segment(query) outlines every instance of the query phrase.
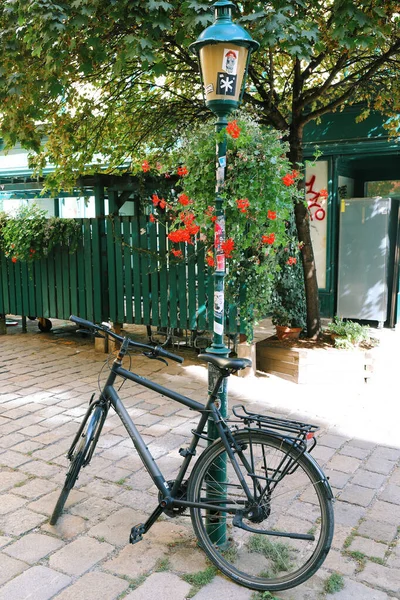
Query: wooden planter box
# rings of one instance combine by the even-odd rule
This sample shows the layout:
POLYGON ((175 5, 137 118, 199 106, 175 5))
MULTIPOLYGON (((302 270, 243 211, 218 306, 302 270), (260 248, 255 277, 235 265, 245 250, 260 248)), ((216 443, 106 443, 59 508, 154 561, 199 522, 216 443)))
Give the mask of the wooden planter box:
POLYGON ((373 351, 357 349, 351 350, 341 350, 330 347, 319 348, 295 346, 277 340, 273 338, 269 338, 256 343, 256 365, 258 370, 266 372, 300 384, 313 383, 335 383, 339 381, 350 384, 363 383, 371 376, 373 368, 373 351))

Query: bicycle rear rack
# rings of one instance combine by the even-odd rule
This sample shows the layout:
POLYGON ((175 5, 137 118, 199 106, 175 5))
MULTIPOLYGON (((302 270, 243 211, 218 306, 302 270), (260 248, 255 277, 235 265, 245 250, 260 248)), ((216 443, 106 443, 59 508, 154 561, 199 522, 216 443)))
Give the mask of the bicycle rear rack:
POLYGON ((248 429, 260 429, 285 440, 297 447, 303 452, 306 450, 311 453, 316 444, 315 432, 320 428, 316 425, 304 423, 299 421, 291 420, 249 412, 243 405, 235 405, 232 409, 234 416, 242 422, 248 429), (307 447, 307 443, 311 441, 311 445, 307 447))

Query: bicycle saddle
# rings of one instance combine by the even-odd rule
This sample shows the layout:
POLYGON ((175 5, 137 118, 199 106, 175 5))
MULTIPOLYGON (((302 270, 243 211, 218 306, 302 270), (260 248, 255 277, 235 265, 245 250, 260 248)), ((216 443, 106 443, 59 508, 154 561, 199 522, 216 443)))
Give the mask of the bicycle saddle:
POLYGON ((206 353, 198 354, 198 358, 206 362, 210 363, 216 367, 221 370, 228 370, 237 371, 252 366, 252 362, 250 359, 242 358, 229 358, 221 357, 206 353))

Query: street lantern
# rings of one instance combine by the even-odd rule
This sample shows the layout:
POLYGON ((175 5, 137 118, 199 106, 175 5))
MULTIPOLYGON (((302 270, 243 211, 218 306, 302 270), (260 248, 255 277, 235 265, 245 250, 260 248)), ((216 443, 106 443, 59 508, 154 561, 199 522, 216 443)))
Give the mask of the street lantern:
POLYGON ((206 106, 219 116, 227 116, 231 110, 238 108, 243 96, 245 84, 251 52, 257 49, 259 45, 244 28, 232 21, 232 8, 236 8, 235 4, 227 0, 219 0, 212 5, 215 9, 215 22, 203 31, 195 42, 190 45, 190 49, 195 52, 199 60, 206 106))
MULTIPOLYGON (((202 32, 196 42, 192 43, 190 47, 198 56, 206 106, 217 115, 216 129, 217 133, 225 130, 229 113, 238 107, 242 99, 251 53, 260 46, 242 27, 232 22, 232 8, 237 8, 233 2, 226 0, 219 0, 213 4, 215 11, 215 22, 202 32)), ((224 244, 225 240, 225 215, 222 195, 225 179, 227 143, 226 134, 219 136, 216 148, 216 181, 214 239, 215 268, 214 277, 214 293, 213 340, 211 346, 207 351, 220 357, 228 357, 229 351, 224 342, 224 330, 225 298, 224 294, 225 262, 224 244)), ((210 475, 214 488, 208 491, 215 498, 216 483, 219 482, 222 497, 226 496, 224 489, 226 478, 226 462, 222 459, 210 475)), ((212 515, 207 525, 210 529, 210 538, 222 548, 229 543, 224 520, 220 515, 220 525, 215 532, 212 515)), ((214 402, 219 408, 223 417, 227 417, 227 379, 225 378, 214 402)), ((208 379, 208 386, 210 397, 215 392, 216 382, 221 373, 209 362, 208 379)), ((219 435, 213 420, 209 419, 207 428, 208 438, 212 443, 219 435)))

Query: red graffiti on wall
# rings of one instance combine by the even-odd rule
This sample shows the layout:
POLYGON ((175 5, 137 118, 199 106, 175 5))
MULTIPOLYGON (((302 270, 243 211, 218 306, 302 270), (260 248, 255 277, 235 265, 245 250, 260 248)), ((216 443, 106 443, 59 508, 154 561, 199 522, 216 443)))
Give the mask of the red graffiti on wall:
POLYGON ((324 208, 320 205, 320 200, 326 199, 328 194, 326 190, 322 190, 318 191, 314 190, 314 186, 316 178, 313 174, 307 183, 306 181, 306 197, 310 194, 312 198, 307 198, 311 221, 315 218, 318 222, 324 220, 326 216, 326 212, 324 208), (316 209, 313 212, 312 209, 316 209))

